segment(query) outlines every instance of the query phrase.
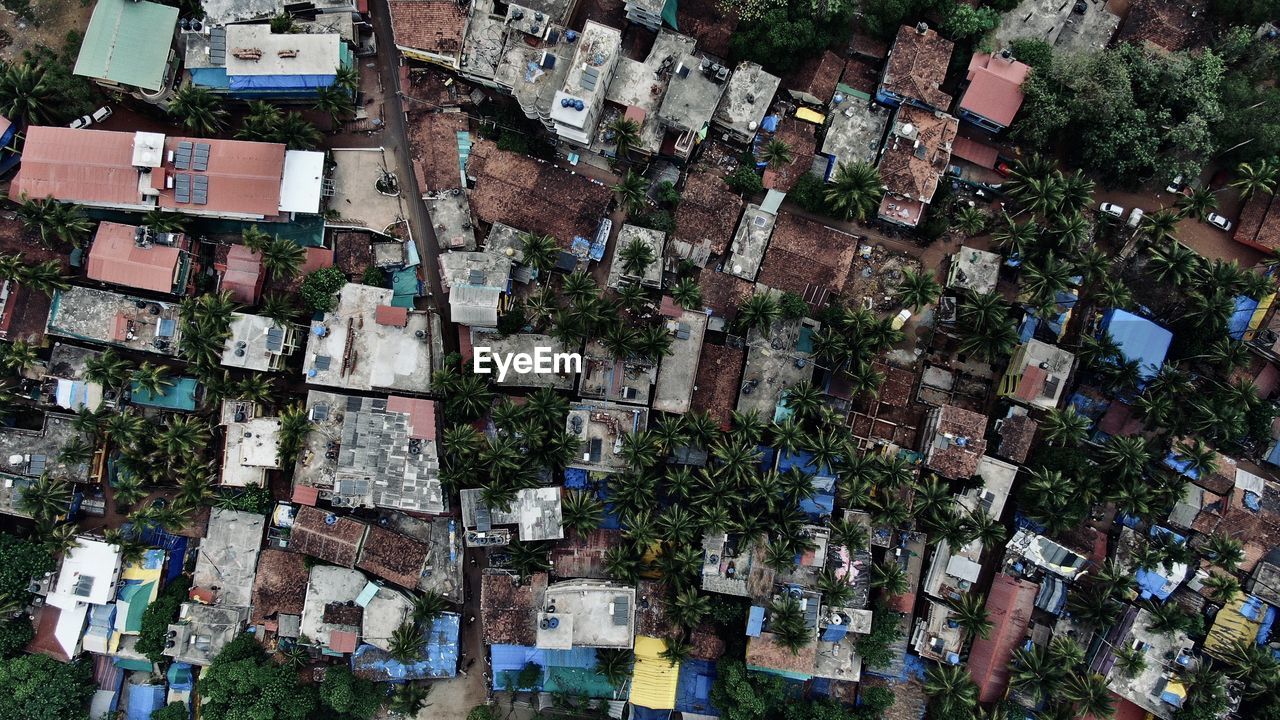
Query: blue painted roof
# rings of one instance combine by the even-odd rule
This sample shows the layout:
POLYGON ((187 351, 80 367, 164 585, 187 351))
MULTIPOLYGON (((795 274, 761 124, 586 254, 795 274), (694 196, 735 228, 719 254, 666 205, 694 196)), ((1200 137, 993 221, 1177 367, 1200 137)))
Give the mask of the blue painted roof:
POLYGON ((1172 338, 1172 333, 1150 320, 1121 309, 1111 309, 1106 312, 1101 326, 1117 345, 1126 361, 1138 361, 1141 366, 1141 374, 1144 379, 1152 378, 1163 363, 1172 338))
POLYGON ((357 675, 377 681, 402 681, 433 678, 449 678, 457 675, 460 616, 454 613, 444 613, 436 618, 424 634, 427 641, 421 657, 413 662, 403 662, 393 659, 385 651, 368 644, 360 645, 351 658, 352 671, 357 675))
POLYGON ((704 660, 688 659, 681 662, 678 679, 675 710, 682 712, 719 716, 719 712, 710 702, 710 690, 717 676, 715 664, 704 660))
POLYGON ((765 614, 765 608, 761 606, 751 606, 749 612, 746 635, 752 637, 758 637, 762 631, 765 614))
POLYGON ((163 684, 157 685, 137 685, 131 684, 129 687, 128 704, 126 716, 127 720, 150 720, 152 713, 164 706, 167 693, 166 688, 163 684))
POLYGON ((1228 321, 1228 334, 1232 339, 1241 340, 1248 328, 1253 315, 1259 304, 1257 300, 1242 295, 1235 298, 1233 311, 1228 321))

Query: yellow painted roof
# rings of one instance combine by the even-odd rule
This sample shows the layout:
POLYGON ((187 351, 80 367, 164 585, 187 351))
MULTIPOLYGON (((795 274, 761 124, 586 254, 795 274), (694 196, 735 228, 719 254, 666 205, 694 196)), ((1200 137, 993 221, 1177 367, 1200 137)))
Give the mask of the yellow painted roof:
POLYGON ((1251 596, 1239 593, 1234 600, 1227 604, 1216 614, 1213 625, 1207 634, 1204 646, 1205 650, 1209 655, 1221 659, 1220 652, 1236 642, 1253 642, 1262 624, 1258 621, 1249 619, 1240 613, 1251 596))
POLYGON ((809 108, 801 107, 796 112, 795 118, 821 125, 825 123, 825 115, 809 108))
POLYGON ((659 655, 666 649, 666 640, 647 636, 636 636, 634 652, 636 660, 632 680, 629 700, 632 704, 651 709, 674 709, 678 681, 679 665, 673 665, 659 655))

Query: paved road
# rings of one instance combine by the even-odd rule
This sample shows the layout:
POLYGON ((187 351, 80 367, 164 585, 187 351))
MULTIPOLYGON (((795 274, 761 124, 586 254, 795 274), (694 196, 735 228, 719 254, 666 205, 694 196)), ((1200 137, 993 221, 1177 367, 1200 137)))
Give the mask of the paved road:
POLYGON ((398 74, 400 59, 394 43, 386 0, 371 0, 370 13, 379 50, 377 64, 385 92, 384 116, 386 127, 383 133, 384 147, 396 159, 396 172, 402 191, 408 197, 409 223, 423 263, 431 297, 428 304, 440 312, 446 329, 445 348, 451 347, 447 303, 441 302, 444 296, 439 274, 437 239, 412 167, 412 159, 398 74))

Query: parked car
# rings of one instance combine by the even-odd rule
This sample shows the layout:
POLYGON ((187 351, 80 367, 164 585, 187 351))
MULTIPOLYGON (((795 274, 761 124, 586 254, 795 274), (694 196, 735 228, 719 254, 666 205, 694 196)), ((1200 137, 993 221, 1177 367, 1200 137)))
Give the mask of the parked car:
POLYGON ((1166 191, 1175 194, 1183 193, 1187 188, 1182 175, 1177 175, 1166 188, 1166 191))
POLYGON ((897 330, 902 328, 910 318, 912 316, 912 312, 908 309, 903 308, 894 318, 891 323, 892 329, 897 330))
POLYGON ((87 128, 93 124, 93 120, 91 115, 85 115, 75 119, 67 126, 72 129, 82 129, 87 128))
POLYGON ((103 106, 92 113, 92 118, 95 123, 102 123, 112 116, 113 112, 111 108, 107 106, 103 106))
POLYGON ((1232 229, 1233 225, 1231 221, 1225 217, 1215 212, 1212 212, 1207 215, 1206 220, 1209 224, 1223 231, 1229 231, 1232 229))
POLYGON ((1127 221, 1127 225, 1132 228, 1137 228, 1140 224, 1144 215, 1144 211, 1140 208, 1135 208, 1130 213, 1127 221))
POLYGON ((1124 208, 1116 204, 1104 202, 1099 207, 1099 212, 1107 214, 1117 218, 1122 218, 1125 212, 1124 208))

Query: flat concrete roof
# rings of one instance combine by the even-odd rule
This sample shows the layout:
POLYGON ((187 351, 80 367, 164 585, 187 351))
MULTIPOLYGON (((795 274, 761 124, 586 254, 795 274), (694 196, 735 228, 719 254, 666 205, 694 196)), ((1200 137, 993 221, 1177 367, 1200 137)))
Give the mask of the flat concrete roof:
POLYGON ((221 484, 230 487, 244 487, 250 485, 265 486, 265 470, 280 468, 278 456, 280 421, 276 418, 254 418, 245 422, 234 422, 226 425, 221 484))
POLYGON ((763 210, 760 206, 753 203, 748 205, 742 216, 730 247, 730 254, 725 264, 725 271, 743 279, 754 282, 768 245, 776 220, 776 215, 763 210))
POLYGON ((475 235, 470 206, 465 192, 458 191, 446 191, 423 199, 435 230, 438 245, 441 250, 474 250, 476 246, 475 235))
POLYGON ((672 353, 661 359, 654 391, 653 410, 681 414, 689 411, 695 384, 702 345, 709 317, 705 313, 685 310, 679 319, 668 321, 668 327, 675 326, 672 353))
POLYGON ((709 68, 713 61, 688 53, 677 57, 677 67, 671 78, 668 89, 658 112, 660 120, 675 131, 698 131, 711 120, 728 82, 715 82, 703 69, 704 62, 709 68))
POLYGON ((619 231, 608 274, 607 285, 616 289, 624 279, 627 283, 638 282, 642 285, 656 287, 661 284, 666 233, 662 231, 625 223, 619 231), (640 276, 625 270, 621 251, 634 242, 638 242, 648 246, 653 252, 653 260, 640 276))
POLYGON ((549 585, 544 594, 542 611, 538 613, 537 648, 568 649, 572 647, 629 648, 633 647, 636 592, 635 588, 598 580, 574 580, 549 585), (543 627, 543 621, 557 619, 556 627, 543 627))
POLYGON ((994 291, 997 283, 999 269, 1003 259, 998 254, 970 247, 963 246, 951 256, 947 280, 947 287, 965 289, 978 293, 989 293, 994 291))
POLYGON ((459 492, 464 527, 486 531, 494 526, 517 525, 520 541, 536 541, 560 539, 564 537, 562 522, 561 487, 552 487, 528 488, 519 490, 515 499, 507 510, 485 506, 482 501, 480 489, 465 489, 459 492))
POLYGON ((820 153, 833 157, 837 163, 851 163, 860 162, 875 164, 893 111, 870 100, 847 96, 844 103, 832 109, 828 116, 829 120, 820 153))
POLYGON ((177 355, 182 326, 177 305, 138 298, 90 288, 72 287, 66 290, 54 290, 48 324, 48 334, 57 335, 135 350, 169 356, 177 355))
POLYGON ((583 354, 583 371, 580 375, 578 390, 580 397, 638 405, 648 405, 652 389, 657 377, 657 367, 653 362, 619 359, 598 340, 594 339, 586 343, 583 354))
MULTIPOLYGON (((556 339, 548 335, 531 333, 518 333, 502 337, 498 332, 479 328, 472 328, 471 335, 473 350, 477 347, 489 347, 494 354, 509 354, 532 353, 538 348, 548 348, 553 352, 572 352, 578 349, 566 347, 556 339)), ((496 387, 547 387, 566 390, 573 388, 576 381, 576 373, 517 373, 511 368, 503 380, 499 381, 496 368, 489 378, 496 387)))
POLYGON ((393 290, 350 283, 342 287, 337 308, 311 323, 304 361, 304 378, 309 384, 368 391, 376 388, 418 393, 428 392, 433 369, 432 345, 433 327, 428 313, 409 310, 389 317, 393 290))
POLYGON ((624 57, 620 59, 606 95, 607 100, 627 108, 638 108, 644 112, 637 150, 647 153, 657 153, 664 135, 664 128, 659 120, 657 111, 665 95, 674 70, 674 59, 692 53, 696 46, 696 40, 663 27, 658 33, 650 50, 644 61, 637 61, 624 57))
POLYGON ((737 405, 738 412, 755 412, 766 422, 772 420, 785 391, 809 381, 812 377, 814 368, 808 354, 795 349, 801 326, 800 320, 775 322, 768 338, 762 337, 754 329, 751 333, 743 379, 744 388, 751 387, 750 392, 740 392, 737 405), (805 360, 801 368, 797 360, 805 360))
POLYGON ((582 444, 581 453, 568 465, 589 470, 611 471, 625 469, 628 463, 621 454, 622 437, 647 427, 648 410, 643 407, 632 407, 603 402, 572 404, 566 420, 566 430, 579 438, 582 444))
MULTIPOLYGON (((378 190, 376 183, 391 171, 383 148, 342 148, 329 151, 334 163, 329 175, 334 192, 327 202, 327 207, 338 212, 338 219, 325 221, 328 226, 356 227, 387 235, 390 227, 405 220, 407 214, 402 183, 406 180, 398 177, 397 193, 391 196, 378 190)), ((406 222, 399 227, 408 227, 406 222)))
POLYGON ((274 370, 282 370, 289 356, 298 349, 299 343, 297 328, 291 324, 283 324, 264 316, 233 312, 220 363, 225 366, 262 372, 274 370))
POLYGON ((213 591, 218 605, 249 608, 259 552, 262 542, 266 517, 257 514, 219 508, 214 508, 211 512, 205 537, 200 543, 193 579, 193 587, 213 591))
POLYGON ((1012 40, 1024 38, 1041 40, 1053 46, 1057 52, 1067 55, 1083 52, 1096 52, 1107 44, 1118 28, 1121 19, 1107 10, 1105 0, 1085 0, 1088 9, 1082 14, 1074 12, 1075 2, 1065 3, 1060 0, 1023 0, 1015 10, 1003 14, 1002 20, 990 44, 996 50, 1008 48, 1012 40))
POLYGON ((750 139, 755 133, 768 110, 780 83, 780 78, 767 72, 758 64, 743 60, 734 69, 714 115, 714 122, 730 131, 744 140, 750 139))

